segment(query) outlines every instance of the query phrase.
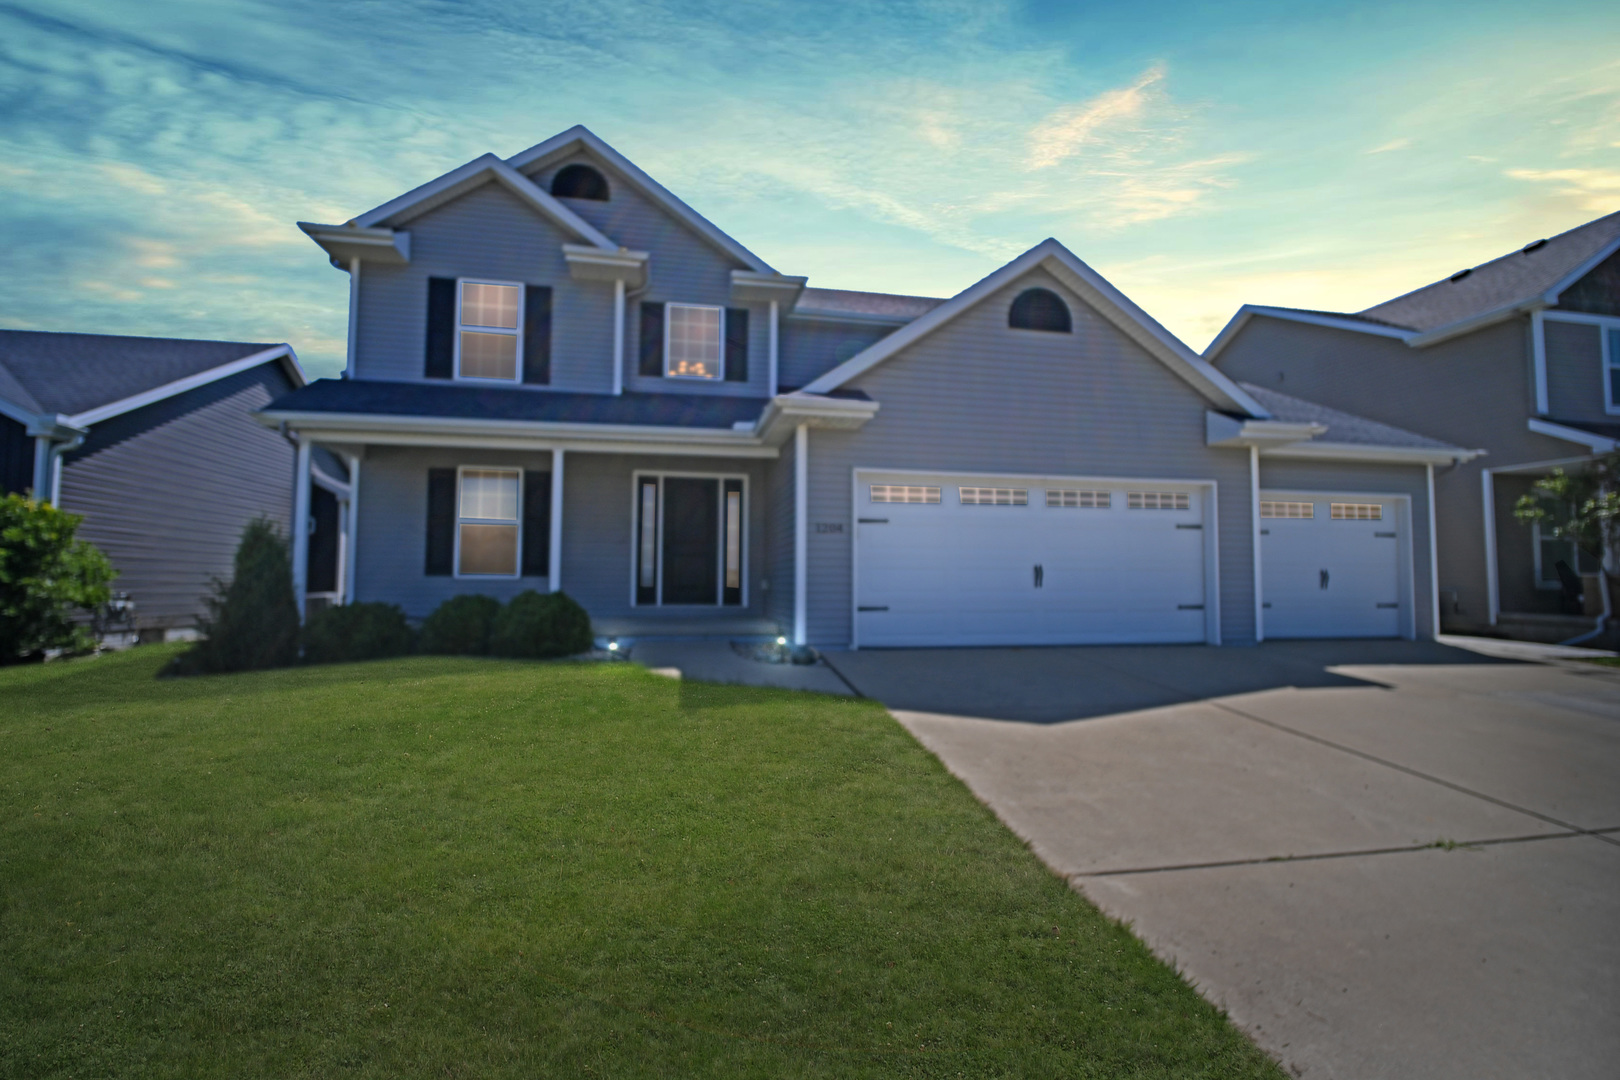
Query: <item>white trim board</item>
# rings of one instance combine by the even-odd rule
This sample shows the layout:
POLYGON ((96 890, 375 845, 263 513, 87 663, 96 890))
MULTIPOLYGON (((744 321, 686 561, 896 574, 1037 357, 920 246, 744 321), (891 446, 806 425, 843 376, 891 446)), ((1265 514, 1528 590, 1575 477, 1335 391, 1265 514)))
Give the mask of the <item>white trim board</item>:
POLYGON ((304 387, 308 381, 290 345, 282 344, 243 357, 239 359, 108 404, 65 418, 67 422, 80 427, 94 424, 230 376, 272 360, 281 359, 296 388, 304 387))
POLYGON ((607 166, 641 194, 658 204, 713 246, 742 264, 745 269, 772 275, 776 273, 767 263, 705 218, 583 125, 576 125, 505 160, 503 164, 513 170, 529 173, 540 171, 553 162, 582 150, 607 166))
POLYGON ((1271 415, 1233 381, 1206 362, 1055 239, 1047 239, 963 291, 809 383, 804 392, 826 394, 846 384, 971 309, 1010 283, 1038 268, 1049 273, 1123 333, 1219 407, 1263 419, 1271 415))
POLYGON ((1595 454, 1608 453, 1620 448, 1620 440, 1536 418, 1529 418, 1527 427, 1531 432, 1588 447, 1595 454))
POLYGON ((1288 321, 1386 337, 1408 342, 1416 335, 1416 331, 1359 320, 1347 314, 1341 316, 1273 306, 1245 304, 1239 310, 1205 349, 1202 357, 1212 362, 1253 317, 1258 315, 1288 321))

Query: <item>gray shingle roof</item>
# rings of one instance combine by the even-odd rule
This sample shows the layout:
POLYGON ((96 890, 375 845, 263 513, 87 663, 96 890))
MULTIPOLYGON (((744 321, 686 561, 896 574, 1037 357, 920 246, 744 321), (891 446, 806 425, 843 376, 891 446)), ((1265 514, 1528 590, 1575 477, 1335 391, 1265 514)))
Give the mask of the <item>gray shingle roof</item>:
POLYGON ((937 298, 836 289, 805 288, 794 310, 800 313, 864 315, 911 319, 917 318, 945 302, 943 298, 937 298))
POLYGON ((6 390, 21 391, 30 399, 16 403, 39 413, 73 415, 121 400, 273 347, 269 344, 10 330, 0 330, 0 397, 12 398, 6 390))
POLYGON ((1620 211, 1554 236, 1533 250, 1520 250, 1475 267, 1463 279, 1440 281, 1364 310, 1359 315, 1424 332, 1533 299, 1551 288, 1620 238, 1620 211))
POLYGON ((1438 449, 1461 449, 1444 442, 1248 383, 1239 384, 1278 421, 1323 424, 1328 430, 1313 441, 1319 442, 1407 448, 1438 449))

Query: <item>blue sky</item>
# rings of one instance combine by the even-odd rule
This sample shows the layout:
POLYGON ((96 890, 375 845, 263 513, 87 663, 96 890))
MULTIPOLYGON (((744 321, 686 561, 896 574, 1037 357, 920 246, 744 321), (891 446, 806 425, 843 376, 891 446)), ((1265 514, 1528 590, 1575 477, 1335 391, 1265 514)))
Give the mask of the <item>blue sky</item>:
POLYGON ((282 0, 0 3, 0 326, 292 342, 313 374, 333 374, 342 364, 347 282, 293 226, 295 220, 342 221, 488 150, 507 156, 577 122, 587 125, 776 267, 822 286, 951 295, 1042 238, 1056 236, 1198 349, 1243 301, 1354 310, 1620 207, 1620 4, 1575 0, 1538 12, 1521 3, 965 3, 692 3, 282 0))

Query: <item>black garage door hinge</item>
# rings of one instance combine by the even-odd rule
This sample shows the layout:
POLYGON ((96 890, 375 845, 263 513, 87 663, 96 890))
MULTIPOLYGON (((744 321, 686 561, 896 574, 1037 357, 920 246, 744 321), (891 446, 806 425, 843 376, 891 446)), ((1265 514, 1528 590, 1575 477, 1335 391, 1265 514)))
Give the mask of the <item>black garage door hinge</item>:
POLYGON ((888 611, 890 607, 886 606, 857 606, 857 612, 873 612, 888 611))
POLYGON ((1205 605, 1200 603, 1201 604, 1177 604, 1177 610, 1203 610, 1205 605))

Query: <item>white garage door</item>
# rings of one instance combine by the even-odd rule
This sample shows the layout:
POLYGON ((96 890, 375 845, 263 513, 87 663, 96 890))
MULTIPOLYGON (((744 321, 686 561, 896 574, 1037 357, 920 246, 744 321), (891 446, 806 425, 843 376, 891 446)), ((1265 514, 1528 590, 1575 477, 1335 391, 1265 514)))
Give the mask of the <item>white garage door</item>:
POLYGON ((1261 492, 1261 535, 1264 629, 1266 638, 1395 637, 1404 633, 1410 612, 1401 574, 1403 542, 1398 514, 1401 501, 1391 498, 1303 493, 1261 492))
POLYGON ((1199 486, 1026 478, 963 478, 859 473, 856 488, 856 632, 860 646, 914 646, 1192 642, 1206 641, 1205 499, 1199 486))

